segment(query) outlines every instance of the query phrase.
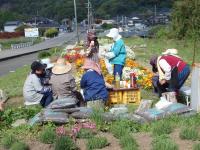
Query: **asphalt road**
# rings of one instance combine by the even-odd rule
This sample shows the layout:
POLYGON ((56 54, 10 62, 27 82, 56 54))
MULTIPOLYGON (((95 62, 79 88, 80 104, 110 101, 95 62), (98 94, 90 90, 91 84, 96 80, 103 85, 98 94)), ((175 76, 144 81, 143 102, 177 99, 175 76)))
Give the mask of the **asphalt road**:
MULTIPOLYGON (((29 65, 35 60, 37 60, 38 51, 34 52, 35 53, 25 55, 12 58, 0 61, 0 76, 2 76, 8 74, 10 71, 11 73, 13 72, 18 68, 23 67, 25 65, 29 65)), ((46 47, 43 49, 47 49, 47 46, 50 47, 58 46, 63 44, 65 43, 69 43, 74 44, 76 40, 75 35, 75 33, 71 33, 69 34, 67 36, 67 34, 60 36, 62 37, 52 39, 47 42, 49 43, 43 43, 35 45, 35 47, 40 47, 41 49, 44 45, 46 47)), ((81 34, 81 36, 82 38, 84 34, 81 34)))

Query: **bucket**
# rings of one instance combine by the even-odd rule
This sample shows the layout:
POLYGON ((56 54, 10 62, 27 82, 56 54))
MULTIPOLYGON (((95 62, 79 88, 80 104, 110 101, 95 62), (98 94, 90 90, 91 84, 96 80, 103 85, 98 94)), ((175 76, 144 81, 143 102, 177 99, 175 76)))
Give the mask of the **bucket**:
POLYGON ((192 75, 191 90, 191 108, 196 111, 199 112, 200 112, 200 63, 195 63, 194 65, 193 63, 192 71, 192 75))

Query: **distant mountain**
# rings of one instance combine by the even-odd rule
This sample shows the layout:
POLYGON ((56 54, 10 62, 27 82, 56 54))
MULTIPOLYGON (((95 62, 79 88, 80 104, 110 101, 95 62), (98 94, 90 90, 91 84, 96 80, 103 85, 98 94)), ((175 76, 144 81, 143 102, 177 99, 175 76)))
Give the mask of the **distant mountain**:
MULTIPOLYGON (((15 20, 19 19, 24 20, 31 17, 38 15, 39 16, 47 17, 51 19, 53 19, 57 21, 61 21, 64 18, 73 18, 74 16, 74 5, 73 0, 0 0, 0 27, 2 27, 2 24, 6 21, 11 20, 15 20)), ((107 18, 107 19, 117 15, 129 15, 133 12, 152 12, 154 8, 154 4, 157 4, 158 8, 171 8, 172 6, 173 0, 90 0, 93 6, 95 16, 101 18, 107 18)), ((86 9, 87 4, 86 4, 88 0, 76 0, 77 4, 78 19, 81 20, 87 17, 87 7, 86 9)))

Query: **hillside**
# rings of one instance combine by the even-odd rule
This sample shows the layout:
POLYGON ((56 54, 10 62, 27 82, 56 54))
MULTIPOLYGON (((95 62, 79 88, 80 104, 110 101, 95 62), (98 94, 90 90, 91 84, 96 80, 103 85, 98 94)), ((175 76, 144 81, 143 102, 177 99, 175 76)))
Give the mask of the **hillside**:
MULTIPOLYGON (((73 0, 37 0, 1 0, 0 3, 0 27, 2 27, 2 24, 6 21, 16 19, 21 19, 23 20, 30 17, 38 15, 50 18, 55 20, 58 21, 62 20, 64 18, 71 18, 74 16, 73 1, 73 0)), ((172 5, 172 0, 164 0, 166 1, 160 0, 106 0, 91 0, 93 7, 95 11, 95 16, 99 17, 108 18, 118 15, 129 15, 133 12, 152 12, 155 3, 157 3, 159 9, 160 8, 170 8, 172 5)), ((78 19, 81 20, 87 17, 87 11, 86 6, 87 0, 77 0, 78 19)))

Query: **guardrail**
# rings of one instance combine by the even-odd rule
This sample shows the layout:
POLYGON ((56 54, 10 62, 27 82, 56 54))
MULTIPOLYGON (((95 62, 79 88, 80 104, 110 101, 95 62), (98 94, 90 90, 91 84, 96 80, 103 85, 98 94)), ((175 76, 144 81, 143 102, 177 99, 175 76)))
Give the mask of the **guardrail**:
POLYGON ((11 49, 17 49, 31 46, 33 45, 33 42, 26 42, 28 43, 23 43, 15 44, 11 44, 11 49))

